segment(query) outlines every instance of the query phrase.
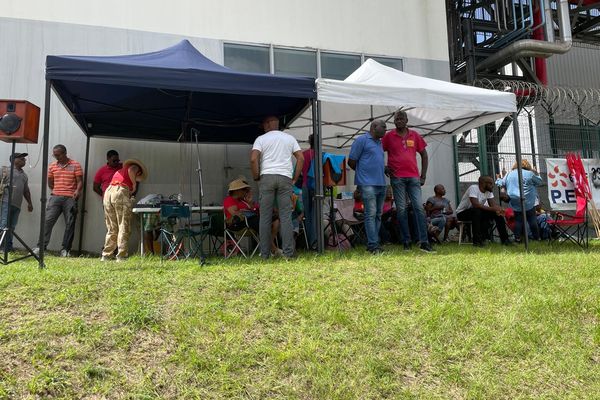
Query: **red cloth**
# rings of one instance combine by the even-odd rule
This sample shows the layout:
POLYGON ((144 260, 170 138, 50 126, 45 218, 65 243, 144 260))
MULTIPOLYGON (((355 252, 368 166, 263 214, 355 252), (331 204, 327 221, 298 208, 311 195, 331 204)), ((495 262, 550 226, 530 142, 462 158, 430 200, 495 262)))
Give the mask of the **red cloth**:
POLYGON ((397 134, 396 129, 392 129, 386 133, 382 140, 383 149, 388 152, 388 164, 394 177, 401 178, 419 177, 420 175, 417 163, 416 154, 421 152, 426 148, 427 144, 421 136, 415 131, 409 129, 406 136, 401 136, 397 134))
POLYGON ((110 185, 113 176, 118 170, 122 168, 121 164, 115 168, 111 167, 107 164, 106 164, 97 170, 93 182, 96 184, 100 184, 101 190, 103 194, 106 190, 106 188, 110 185))
POLYGON ((231 218, 231 213, 228 212, 228 209, 233 206, 237 206, 238 210, 246 210, 257 211, 256 207, 250 205, 243 200, 237 199, 231 196, 226 196, 223 201, 223 207, 225 216, 227 219, 231 218))
POLYGON ((393 200, 389 200, 391 201, 384 201, 382 213, 384 214, 392 210, 394 205, 393 204, 393 200))
POLYGON ((360 200, 354 200, 353 212, 357 212, 364 213, 364 205, 362 201, 360 200))
POLYGON ((308 179, 308 172, 313 159, 314 159, 314 149, 308 149, 303 151, 304 163, 302 169, 302 184, 303 188, 307 187, 308 179))
POLYGON ((126 167, 124 167, 119 170, 114 174, 112 179, 110 185, 121 186, 127 187, 131 192, 133 189, 133 183, 130 178, 129 173, 129 169, 134 164, 131 164, 126 167))

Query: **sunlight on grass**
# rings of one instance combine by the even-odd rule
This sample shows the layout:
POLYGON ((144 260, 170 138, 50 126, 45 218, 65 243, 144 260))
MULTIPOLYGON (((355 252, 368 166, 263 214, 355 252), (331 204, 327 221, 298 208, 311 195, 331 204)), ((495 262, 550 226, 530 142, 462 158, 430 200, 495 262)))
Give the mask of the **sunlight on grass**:
POLYGON ((519 247, 507 248, 495 245, 482 249, 453 245, 439 246, 437 255, 392 250, 374 258, 361 249, 343 254, 332 252, 319 257, 308 253, 293 261, 228 260, 214 259, 204 268, 194 261, 170 262, 132 257, 127 263, 101 263, 95 259, 48 259, 48 268, 40 272, 32 261, 13 264, 0 271, 0 399, 21 398, 279 398, 283 399, 444 398, 596 398, 600 396, 600 288, 598 281, 599 245, 595 244, 587 254, 574 247, 553 248, 544 243, 534 243, 528 255, 519 247))

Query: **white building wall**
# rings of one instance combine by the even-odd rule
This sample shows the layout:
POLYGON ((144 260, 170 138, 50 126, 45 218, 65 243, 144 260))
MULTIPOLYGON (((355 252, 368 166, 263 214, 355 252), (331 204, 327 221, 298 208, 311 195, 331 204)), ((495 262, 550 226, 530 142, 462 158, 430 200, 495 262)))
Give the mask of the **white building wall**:
MULTIPOLYGON (((10 0, 4 7, 0 19, 0 37, 15 40, 5 40, 0 49, 0 98, 29 100, 43 109, 45 62, 46 55, 109 55, 142 53, 168 47, 186 38, 207 57, 218 63, 223 63, 223 41, 215 39, 201 39, 196 36, 212 37, 235 41, 267 43, 399 57, 404 60, 405 72, 448 80, 446 33, 443 0, 404 1, 398 17, 389 12, 398 2, 379 0, 375 11, 372 2, 352 1, 302 2, 302 8, 294 2, 262 1, 246 11, 244 1, 205 2, 181 1, 176 13, 171 2, 167 18, 164 3, 155 1, 95 2, 10 0)), ((149 193, 173 194, 183 192, 185 200, 197 200, 196 148, 189 145, 93 138, 91 142, 83 242, 83 251, 100 252, 105 232, 100 198, 92 190, 93 173, 105 162, 105 152, 111 148, 119 151, 122 159, 134 157, 144 160, 149 168, 149 181, 142 185, 138 198, 149 193)), ((241 174, 249 176, 248 159, 249 145, 211 145, 199 145, 205 188, 205 204, 221 202, 227 182, 241 174)), ((25 169, 29 176, 35 208, 33 213, 22 212, 17 231, 29 243, 36 244, 39 224, 42 143, 33 145, 17 145, 17 151, 30 153, 25 169)), ((50 127, 50 147, 61 142, 66 146, 71 157, 84 164, 86 138, 53 94, 50 127)), ((430 167, 424 197, 428 196, 434 183, 444 182, 452 199, 453 176, 451 139, 437 137, 430 142, 430 167)), ((59 250, 65 223, 61 219, 55 227, 49 249, 59 250)), ((0 164, 7 164, 11 145, 0 143, 0 164)), ((139 238, 136 224, 131 240, 132 251, 139 238)), ((73 246, 78 248, 79 222, 73 246)))
POLYGON ((325 49, 447 61, 448 57, 445 6, 444 0, 305 0, 301 1, 283 0, 173 0, 168 2, 156 0, 4 0, 0 16, 18 18, 129 29, 217 39, 325 49))

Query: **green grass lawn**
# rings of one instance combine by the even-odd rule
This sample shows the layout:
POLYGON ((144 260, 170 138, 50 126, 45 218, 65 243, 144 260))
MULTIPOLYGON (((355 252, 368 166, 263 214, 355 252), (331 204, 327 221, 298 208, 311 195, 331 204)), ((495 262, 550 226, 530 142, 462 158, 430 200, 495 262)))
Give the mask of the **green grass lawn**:
POLYGON ((524 254, 521 247, 505 248, 495 244, 481 250, 455 244, 440 246, 436 255, 390 249, 385 255, 373 257, 358 249, 348 254, 304 255, 293 261, 252 261, 212 259, 210 265, 202 268, 194 262, 165 262, 135 257, 124 263, 101 263, 95 259, 47 259, 48 268, 40 272, 33 260, 0 267, 0 399, 24 398, 151 399, 155 398, 340 399, 418 398, 600 398, 600 291, 599 278, 600 244, 594 244, 588 254, 569 246, 554 248, 536 242, 531 254, 524 254))

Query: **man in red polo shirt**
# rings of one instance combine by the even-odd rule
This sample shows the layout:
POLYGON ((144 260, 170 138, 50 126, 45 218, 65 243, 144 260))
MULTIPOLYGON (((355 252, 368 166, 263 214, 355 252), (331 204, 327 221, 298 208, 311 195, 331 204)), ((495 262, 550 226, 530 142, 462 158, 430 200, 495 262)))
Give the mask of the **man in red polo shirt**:
MULTIPOLYGON (((53 228, 61 213, 65 221, 65 230, 62 243, 62 248, 60 253, 61 257, 66 257, 70 256, 70 251, 74 237, 75 225, 77 214, 77 201, 82 192, 83 184, 83 174, 81 166, 78 162, 67 157, 67 151, 64 145, 60 144, 53 147, 53 155, 56 161, 50 164, 48 170, 48 185, 51 190, 51 195, 48 201, 46 209, 45 228, 45 233, 43 246, 46 248, 50 240, 53 228)), ((32 251, 37 254, 43 243, 38 243, 38 247, 32 251)))
POLYGON ((387 169, 393 190, 404 249, 409 251, 411 242, 407 209, 407 197, 409 198, 416 221, 416 229, 421 250, 428 253, 434 252, 428 240, 427 226, 421 196, 421 187, 425 182, 428 165, 428 157, 426 149, 427 144, 417 132, 407 128, 408 118, 406 112, 399 110, 394 115, 395 129, 388 131, 382 140, 383 148, 388 154, 388 165, 387 169), (421 156, 421 174, 418 168, 416 154, 421 156))
POLYGON ((114 173, 122 168, 122 164, 119 158, 119 153, 115 150, 109 150, 107 153, 107 163, 98 169, 95 175, 93 183, 93 189, 96 193, 102 197, 107 188, 110 184, 112 180, 114 173))

